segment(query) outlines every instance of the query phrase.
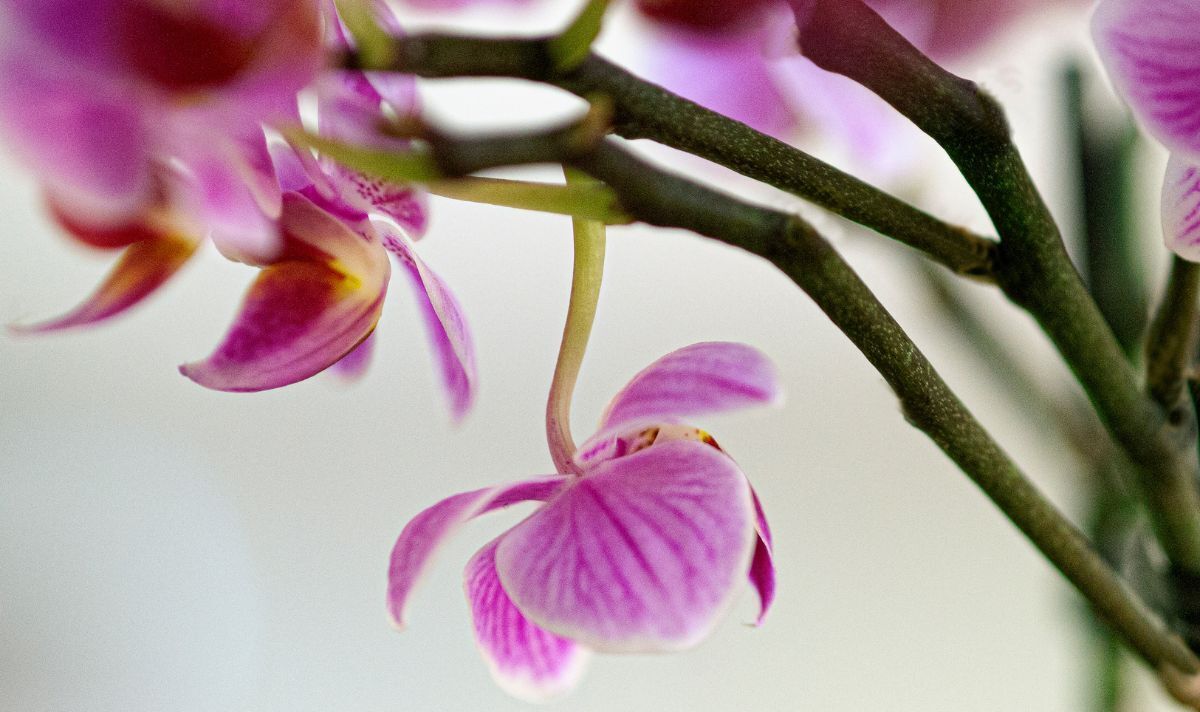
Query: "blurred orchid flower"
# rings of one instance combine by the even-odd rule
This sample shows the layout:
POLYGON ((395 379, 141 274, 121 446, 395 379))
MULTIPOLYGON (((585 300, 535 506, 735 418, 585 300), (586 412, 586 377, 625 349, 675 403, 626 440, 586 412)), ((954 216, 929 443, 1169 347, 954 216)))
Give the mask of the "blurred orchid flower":
POLYGON ((88 0, 84 2, 0 0, 0 134, 43 183, 54 217, 70 236, 91 247, 124 250, 112 271, 93 295, 65 316, 18 330, 47 331, 91 324, 115 316, 150 295, 186 262, 206 234, 229 257, 253 263, 274 259, 282 248, 276 223, 281 211, 281 194, 271 166, 261 122, 295 118, 296 93, 313 78, 321 62, 320 19, 315 3, 275 1, 233 5, 215 0, 167 3, 156 0, 88 0))
MULTIPOLYGON (((827 137, 856 162, 887 179, 912 163, 911 142, 900 138, 908 123, 867 90, 845 78, 828 74, 795 53, 794 20, 785 0, 756 0, 736 3, 711 0, 635 0, 636 8, 649 20, 655 41, 647 43, 635 66, 643 75, 694 101, 781 139, 801 130, 814 130, 827 137)), ((890 24, 939 62, 953 62, 977 49, 1030 10, 1048 5, 1044 0, 997 2, 990 0, 867 0, 890 24)))
POLYGON ((269 172, 261 123, 295 117, 295 94, 315 76, 323 60, 320 11, 315 0, 269 0, 253 3, 231 3, 224 0, 0 0, 0 132, 17 156, 35 171, 59 212, 92 231, 124 230, 145 223, 149 212, 162 209, 163 201, 195 211, 225 254, 252 262, 273 257, 280 245, 272 225, 280 210, 280 195, 269 172), (180 185, 162 176, 180 166, 190 179, 185 192, 163 195, 162 188, 180 185))
POLYGON ((391 555, 387 606, 394 621, 402 628, 410 594, 441 544, 470 518, 519 502, 542 502, 532 515, 483 547, 466 565, 465 582, 477 641, 497 683, 521 698, 542 699, 566 691, 578 680, 589 650, 617 653, 672 651, 692 647, 709 634, 730 604, 747 574, 760 595, 760 623, 773 599, 775 587, 770 534, 763 511, 744 474, 707 433, 681 423, 681 419, 778 401, 779 387, 773 367, 760 352, 738 343, 693 344, 663 357, 634 377, 609 404, 598 431, 574 455, 580 473, 541 477, 455 495, 421 512, 403 529, 391 555))
POLYGON ((1116 88, 1148 131, 1167 146, 1172 155, 1167 165, 1162 198, 1164 237, 1167 247, 1186 260, 1200 261, 1200 84, 1197 80, 1197 69, 1200 65, 1200 41, 1194 30, 1200 23, 1200 6, 1191 0, 1105 0, 1098 5, 1093 20, 1093 33, 1100 56, 1116 88))
MULTIPOLYGON (((40 99, 61 104, 99 97, 126 108, 139 140, 113 147, 105 135, 83 141, 119 166, 148 172, 151 189, 121 202, 111 190, 99 203, 121 207, 106 215, 79 206, 104 192, 62 183, 79 173, 94 178, 93 155, 81 150, 62 181, 52 162, 43 173, 55 217, 72 235, 89 246, 126 250, 102 286, 83 304, 62 317, 22 330, 43 331, 90 324, 115 315, 146 297, 182 265, 207 231, 224 254, 262 269, 227 334, 209 358, 180 367, 186 376, 207 387, 228 391, 255 391, 282 386, 307 378, 348 356, 343 372, 362 370, 390 277, 389 250, 397 256, 414 282, 455 418, 461 418, 471 404, 475 374, 473 350, 460 308, 439 278, 420 261, 411 246, 427 227, 424 195, 409 186, 383 183, 282 145, 269 149, 260 121, 298 121, 295 95, 315 73, 317 61, 306 53, 323 10, 328 43, 344 47, 347 41, 330 2, 241 4, 222 15, 217 0, 166 9, 147 2, 83 3, 92 24, 68 25, 97 45, 68 37, 66 59, 43 58, 98 82, 93 91, 40 99), (150 31, 179 32, 178 43, 200 43, 194 58, 152 55, 162 38, 143 36, 150 31)), ((354 141, 377 135, 384 119, 416 110, 412 77, 330 71, 317 84, 319 131, 330 137, 354 141)), ((3 32, 47 40, 36 32, 70 9, 63 4, 8 1, 1 9, 18 22, 3 32)), ((9 101, 26 80, 6 73, 0 81, 0 126, 37 139, 37 123, 9 101)), ((12 49, 3 55, 6 70, 29 58, 12 49)), ((382 3, 376 4, 381 19, 398 31, 382 3)), ((106 122, 97 130, 116 130, 106 122)))

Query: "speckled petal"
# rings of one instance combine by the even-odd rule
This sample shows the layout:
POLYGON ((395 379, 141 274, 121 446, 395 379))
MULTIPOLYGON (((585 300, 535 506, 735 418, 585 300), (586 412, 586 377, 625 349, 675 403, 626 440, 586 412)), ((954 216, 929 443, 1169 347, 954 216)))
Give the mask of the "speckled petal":
POLYGON ((1162 196, 1162 214, 1165 245, 1184 259, 1200 262, 1200 163, 1173 155, 1167 164, 1162 196))
POLYGON ((1151 133, 1172 149, 1200 153, 1200 46, 1200 4, 1192 0, 1106 0, 1099 4, 1093 18, 1093 33, 1098 51, 1116 87, 1151 133))
POLYGON ((426 232, 428 225, 428 200, 425 191, 408 184, 390 182, 371 177, 339 166, 334 169, 344 189, 353 192, 373 211, 379 213, 396 222, 411 239, 419 239, 426 232))
MULTIPOLYGON (((384 242, 405 268, 411 280, 416 298, 424 318, 445 393, 449 399, 452 416, 456 420, 461 420, 469 410, 474 399, 477 376, 473 343, 461 307, 441 279, 421 261, 408 241, 401 235, 393 231, 385 233, 384 242)), ((383 231, 387 226, 379 226, 383 231)))
POLYGON ((155 291, 182 267, 195 251, 199 241, 183 237, 160 236, 139 241, 127 247, 100 287, 84 302, 63 316, 44 322, 27 326, 15 325, 9 328, 19 332, 46 332, 90 325, 114 317, 140 302, 155 291))
POLYGON ((602 652, 647 652, 676 650, 693 646, 710 633, 744 583, 755 544, 754 509, 747 481, 732 460, 710 445, 689 441, 671 441, 598 465, 503 537, 496 553, 496 566, 505 591, 524 615, 541 627, 602 652))
POLYGON ((224 391, 258 391, 287 385, 315 375, 345 356, 372 332, 380 314, 391 268, 382 247, 369 242, 303 197, 293 193, 285 195, 281 225, 287 247, 284 258, 264 268, 245 298, 238 316, 220 345, 207 359, 179 367, 182 373, 203 386, 224 391))
POLYGON ((569 479, 565 476, 547 476, 453 495, 424 510, 408 522, 397 539, 391 554, 388 576, 387 604, 389 613, 395 625, 402 629, 406 624, 405 613, 409 598, 440 547, 461 525, 479 515, 520 502, 532 500, 543 501, 553 496, 569 479))
POLYGON ((532 623, 514 606, 502 586, 495 568, 495 552, 499 539, 488 544, 471 558, 465 569, 465 589, 470 607, 475 639, 494 679, 500 687, 510 694, 526 701, 537 702, 548 700, 572 689, 579 680, 588 657, 587 651, 572 641, 549 632, 532 623))

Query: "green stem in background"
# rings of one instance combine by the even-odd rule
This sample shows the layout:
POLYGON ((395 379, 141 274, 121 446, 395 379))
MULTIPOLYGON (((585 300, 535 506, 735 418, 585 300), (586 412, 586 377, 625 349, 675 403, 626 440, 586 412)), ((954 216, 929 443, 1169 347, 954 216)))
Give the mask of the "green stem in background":
POLYGON ((1078 244, 1084 275, 1088 288, 1122 348, 1132 362, 1138 354, 1149 308, 1143 266, 1138 254, 1139 234, 1133 223, 1133 159, 1138 137, 1136 127, 1126 119, 1114 127, 1097 121, 1086 109, 1085 77, 1079 63, 1074 61, 1062 72, 1068 127, 1075 139, 1079 182, 1078 202, 1081 232, 1078 244))
MULTIPOLYGON (((561 473, 578 473, 579 469, 574 463, 575 444, 570 431, 570 414, 572 397, 587 346, 595 316, 602 282, 606 243, 606 228, 602 222, 573 217, 574 249, 572 283, 568 311, 547 404, 546 417, 547 442, 557 470, 561 473)), ((592 179, 571 169, 565 169, 568 186, 585 186, 593 183, 592 179)))
POLYGON ((917 266, 939 309, 953 326, 953 330, 973 347, 982 363, 988 367, 1004 386, 1005 395, 1028 417, 1035 417, 1037 429, 1058 428, 1070 443, 1076 444, 1082 436, 1073 427, 1075 420, 1063 405, 1055 401, 1053 393, 1049 393, 1025 364, 994 329, 994 325, 963 301, 965 288, 944 271, 939 270, 927 261, 920 261, 917 266))
MULTIPOLYGON (((1128 118, 1114 125, 1111 120, 1116 112, 1107 112, 1101 121, 1087 108, 1092 75, 1086 75, 1081 62, 1073 59, 1062 72, 1066 127, 1075 144, 1079 233, 1075 244, 1087 287, 1129 361, 1134 364, 1141 356, 1142 336, 1146 328, 1148 307, 1147 288, 1138 251, 1139 235, 1133 220, 1133 164, 1138 132, 1128 118)), ((1088 437, 1086 448, 1078 450, 1082 461, 1087 464, 1084 484, 1089 491, 1087 530, 1100 555, 1118 571, 1128 572, 1134 567, 1152 574, 1132 577, 1133 581, 1153 585, 1163 581, 1150 562, 1140 515, 1140 504, 1132 488, 1139 478, 1129 462, 1114 446, 1097 447, 1095 438, 1088 437)), ((1093 712, 1120 712, 1126 683, 1123 671, 1124 657, 1116 634, 1089 610, 1081 612, 1088 629, 1091 672, 1087 692, 1093 712)), ((1140 591, 1164 607, 1164 590, 1140 591)))

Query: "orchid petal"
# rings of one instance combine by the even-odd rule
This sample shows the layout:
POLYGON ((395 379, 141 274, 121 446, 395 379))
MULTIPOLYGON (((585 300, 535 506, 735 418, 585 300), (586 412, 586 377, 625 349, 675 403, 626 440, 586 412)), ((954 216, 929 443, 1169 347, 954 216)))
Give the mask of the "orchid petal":
POLYGON ((412 239, 418 239, 427 231, 428 219, 427 194, 413 185, 386 181, 365 175, 339 166, 336 170, 342 181, 375 211, 384 215, 398 224, 412 239))
POLYGON ((543 701, 561 694, 573 688, 579 680, 588 657, 587 651, 572 641, 544 630, 527 619, 512 603, 501 584, 495 568, 495 553, 499 539, 488 544, 472 557, 465 569, 465 589, 470 604, 475 638, 494 679, 500 687, 513 696, 532 702, 543 701))
POLYGON ((318 127, 321 136, 355 144, 379 144, 383 138, 379 129, 384 117, 382 110, 382 97, 362 71, 342 71, 329 72, 317 85, 318 127))
POLYGON ((155 291, 182 267, 195 251, 198 241, 182 237, 160 236, 139 241, 127 247, 114 267, 99 288, 84 302, 63 316, 39 324, 10 327, 19 332, 47 332, 89 325, 114 317, 140 302, 155 291))
POLYGON ((1172 156, 1167 164, 1162 195, 1162 218, 1166 246, 1181 257, 1191 261, 1200 261, 1200 164, 1177 156, 1172 156))
POLYGON ((247 135, 235 138, 233 149, 240 160, 239 165, 243 166, 243 175, 255 201, 266 216, 274 219, 280 215, 282 207, 282 193, 280 181, 276 173, 272 154, 263 131, 257 129, 247 135))
POLYGON ((339 360, 331 367, 335 374, 345 380, 352 381, 360 379, 366 372, 373 358, 376 335, 374 330, 370 335, 339 360))
POLYGON ((771 532, 760 499, 751 486, 751 491, 756 517, 755 527, 757 540, 749 572, 749 578, 758 593, 760 604, 760 611, 754 625, 762 624, 775 598, 776 586, 775 568, 773 560, 773 545, 771 532))
POLYGON ((778 376, 773 365, 765 355, 750 346, 731 342, 702 342, 679 349, 657 360, 634 377, 610 402, 601 421, 601 429, 607 431, 646 421, 670 421, 685 417, 724 412, 760 404, 777 403, 782 397, 778 376))
POLYGON ((270 157, 281 191, 286 192, 300 192, 312 187, 315 183, 313 172, 319 172, 314 166, 306 163, 302 154, 293 146, 284 142, 272 142, 268 144, 270 157))
POLYGON ((688 99, 774 136, 786 136, 796 125, 795 116, 776 85, 764 49, 771 38, 765 28, 733 29, 719 33, 694 31, 676 27, 658 32, 642 71, 643 75, 688 99))
POLYGON ((229 259, 253 265, 270 264, 277 259, 283 246, 280 234, 274 221, 265 211, 255 189, 251 186, 247 167, 231 157, 228 151, 195 152, 187 162, 196 183, 195 190, 189 195, 200 222, 210 227, 212 241, 219 251, 229 259))
POLYGON ((457 301, 439 277, 422 262, 403 235, 391 232, 384 235, 384 243, 406 269, 411 278, 415 294, 425 320, 427 331, 438 365, 445 392, 449 398, 452 416, 456 420, 463 418, 473 403, 477 377, 473 343, 463 313, 457 301))
POLYGON ((1196 36, 1196 29, 1200 24, 1200 5, 1192 0, 1107 0, 1098 6, 1093 19, 1093 33, 1099 53, 1116 87, 1150 131, 1171 149, 1200 153, 1200 84, 1195 80, 1200 72, 1200 43, 1196 36))
POLYGON ((740 588, 750 564, 754 545, 754 510, 747 481, 734 462, 714 447, 689 441, 673 441, 598 465, 503 537, 495 556, 500 580, 515 605, 535 624, 604 652, 645 652, 675 650, 693 646, 711 631, 740 588))
POLYGON ((532 500, 543 501, 557 493, 569 479, 565 476, 547 476, 453 495, 424 510, 407 523, 397 540, 391 554, 388 578, 387 606, 390 616, 397 627, 402 629, 406 626, 405 611, 409 597, 432 562, 433 557, 444 541, 456 532, 462 524, 482 514, 520 502, 532 500))
POLYGON ((380 315, 390 269, 385 252, 297 193, 286 194, 280 226, 287 239, 288 257, 263 269, 246 297, 236 321, 215 351, 205 360, 179 367, 182 373, 203 386, 224 391, 258 391, 287 385, 315 375, 345 356, 371 333, 380 315))

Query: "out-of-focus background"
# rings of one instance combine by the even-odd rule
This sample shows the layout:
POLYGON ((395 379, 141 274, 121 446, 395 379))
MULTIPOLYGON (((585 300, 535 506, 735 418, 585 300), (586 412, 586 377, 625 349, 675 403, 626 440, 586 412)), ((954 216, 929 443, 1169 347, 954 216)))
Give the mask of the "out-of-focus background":
MULTIPOLYGON (((456 291, 477 337, 482 385, 476 410, 454 428, 437 391, 418 316, 399 276, 378 331, 377 359, 363 380, 348 384, 328 375, 257 396, 205 391, 177 374, 174 365, 206 355, 221 335, 254 272, 208 249, 151 302, 100 329, 37 338, 0 334, 0 709, 27 712, 524 710, 492 684, 472 642, 461 583, 461 567, 476 548, 523 514, 512 510, 470 525, 446 550, 414 603, 409 631, 392 630, 382 607, 388 551, 407 518, 450 493, 551 470, 540 417, 564 314, 570 268, 568 220, 436 199, 422 254, 456 291)), ((762 629, 749 627, 757 604, 749 588, 716 634, 692 652, 662 656, 596 656, 580 689, 552 706, 562 710, 1085 710, 1095 687, 1081 600, 924 436, 906 425, 885 383, 798 289, 766 263, 687 233, 632 227, 611 230, 608 280, 576 401, 575 431, 587 433, 610 395, 641 367, 670 350, 701 340, 742 340, 766 350, 781 370, 789 398, 782 409, 712 418, 702 423, 741 464, 761 494, 775 531, 780 585, 777 604, 762 629)), ((809 210, 890 307, 972 409, 1050 496, 1077 517, 1084 506, 1085 477, 1039 406, 1010 397, 992 370, 938 312, 905 251, 809 210)), ((1069 235, 1078 227, 1062 107, 1061 69, 1071 57, 1091 62, 1082 10, 1032 17, 968 67, 1008 107, 1017 140, 1069 235)), ((31 180, 5 156, 0 172, 0 322, 28 322, 58 313, 85 295, 105 271, 106 259, 69 245, 46 219, 31 180)), ((566 115, 578 105, 546 89, 501 82, 451 81, 423 85, 431 113, 460 127, 499 127, 566 115)), ((1079 397, 1034 326, 987 287, 968 287, 966 297, 1010 340, 1051 397, 1079 397)), ((988 225, 944 158, 933 155, 893 188, 940 216, 986 231, 988 225)), ((465 16, 475 29, 552 27, 567 11, 485 11, 465 16)), ((658 150, 665 162, 779 207, 798 205, 791 197, 748 187, 717 169, 658 150)), ((646 49, 644 36, 613 31, 603 41, 612 56, 646 49)), ((1152 208, 1143 222, 1150 269, 1163 261, 1152 208)), ((1143 188, 1148 201, 1157 189, 1156 153, 1150 149, 1143 188)), ((1146 709, 1171 708, 1143 679, 1146 709)))

